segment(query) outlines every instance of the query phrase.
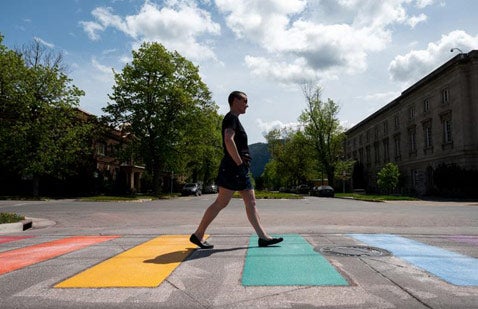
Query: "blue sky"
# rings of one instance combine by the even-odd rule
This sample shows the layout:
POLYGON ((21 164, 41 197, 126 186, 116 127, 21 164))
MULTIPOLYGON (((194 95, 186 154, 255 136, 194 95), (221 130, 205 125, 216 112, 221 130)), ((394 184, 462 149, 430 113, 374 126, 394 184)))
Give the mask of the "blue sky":
POLYGON ((298 117, 306 106, 300 85, 307 81, 321 85, 323 99, 331 98, 341 106, 339 118, 344 127, 349 128, 399 96, 402 91, 455 55, 449 51, 455 46, 465 52, 478 48, 478 23, 476 19, 478 1, 467 0, 233 0, 148 0, 18 0, 0 2, 0 32, 4 37, 4 44, 13 50, 36 39, 54 51, 63 53, 73 83, 86 92, 79 107, 93 114, 100 115, 107 104, 113 81, 112 69, 120 72, 125 63, 131 61, 131 51, 145 41, 158 41, 171 50, 175 50, 199 66, 201 76, 212 92, 221 114, 228 112, 227 96, 231 90, 243 90, 248 94, 250 109, 241 119, 252 143, 265 141, 263 135, 272 128, 296 126, 298 117))

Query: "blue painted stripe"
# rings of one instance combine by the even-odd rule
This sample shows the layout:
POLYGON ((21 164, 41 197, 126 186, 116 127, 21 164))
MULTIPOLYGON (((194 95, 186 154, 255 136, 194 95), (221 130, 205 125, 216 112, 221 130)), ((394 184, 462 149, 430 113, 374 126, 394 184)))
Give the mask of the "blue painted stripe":
POLYGON ((478 286, 478 259, 422 243, 417 241, 394 235, 386 234, 350 234, 350 236, 369 245, 385 249, 390 251, 396 256, 452 284, 462 286, 478 286))
POLYGON ((294 234, 283 235, 284 241, 278 245, 262 248, 257 246, 257 236, 251 236, 242 276, 242 284, 245 286, 292 286, 296 285, 305 286, 343 286, 349 284, 340 274, 322 255, 315 251, 311 245, 301 236, 294 234))

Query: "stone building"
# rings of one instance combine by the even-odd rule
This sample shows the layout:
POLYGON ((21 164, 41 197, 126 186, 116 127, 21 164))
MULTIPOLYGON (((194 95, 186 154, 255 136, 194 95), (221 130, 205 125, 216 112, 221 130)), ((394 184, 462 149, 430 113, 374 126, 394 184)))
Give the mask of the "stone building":
POLYGON ((400 96, 353 127, 346 132, 345 152, 346 158, 356 160, 364 180, 362 184, 353 184, 354 188, 366 187, 367 190, 376 190, 376 174, 389 161, 397 164, 403 177, 403 187, 407 193, 414 193, 421 195, 432 193, 436 187, 434 183, 434 171, 441 165, 455 165, 467 170, 478 170, 478 49, 467 53, 460 53, 404 91, 400 96))

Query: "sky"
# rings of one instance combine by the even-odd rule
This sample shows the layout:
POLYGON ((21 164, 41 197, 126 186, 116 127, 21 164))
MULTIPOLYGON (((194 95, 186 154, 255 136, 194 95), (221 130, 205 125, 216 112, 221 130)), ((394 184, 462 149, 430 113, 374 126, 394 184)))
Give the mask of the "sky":
POLYGON ((4 37, 3 44, 13 50, 37 40, 51 51, 63 54, 72 83, 86 92, 80 103, 80 108, 94 115, 102 115, 114 85, 113 71, 120 72, 126 63, 132 61, 132 50, 138 49, 143 42, 159 42, 171 51, 175 50, 198 66, 201 77, 211 92, 221 115, 228 113, 227 95, 234 90, 241 90, 248 94, 249 109, 240 119, 248 134, 250 143, 265 142, 264 134, 275 128, 297 128, 299 116, 307 106, 302 87, 306 83, 320 87, 323 100, 331 99, 341 107, 338 117, 344 129, 350 128, 399 96, 406 89, 460 52, 478 49, 478 1, 472 0, 239 0, 107 0, 103 1, 83 0, 8 0, 0 2, 0 32, 4 37))

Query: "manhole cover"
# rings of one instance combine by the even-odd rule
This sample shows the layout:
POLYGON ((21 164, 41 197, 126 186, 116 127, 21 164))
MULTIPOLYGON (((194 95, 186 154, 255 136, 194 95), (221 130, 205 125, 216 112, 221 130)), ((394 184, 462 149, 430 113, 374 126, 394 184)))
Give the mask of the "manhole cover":
POLYGON ((338 246, 319 248, 315 248, 321 252, 325 254, 335 255, 342 256, 352 256, 356 257, 365 256, 375 256, 373 257, 382 256, 388 256, 392 253, 387 250, 375 247, 355 245, 350 246, 338 246))

